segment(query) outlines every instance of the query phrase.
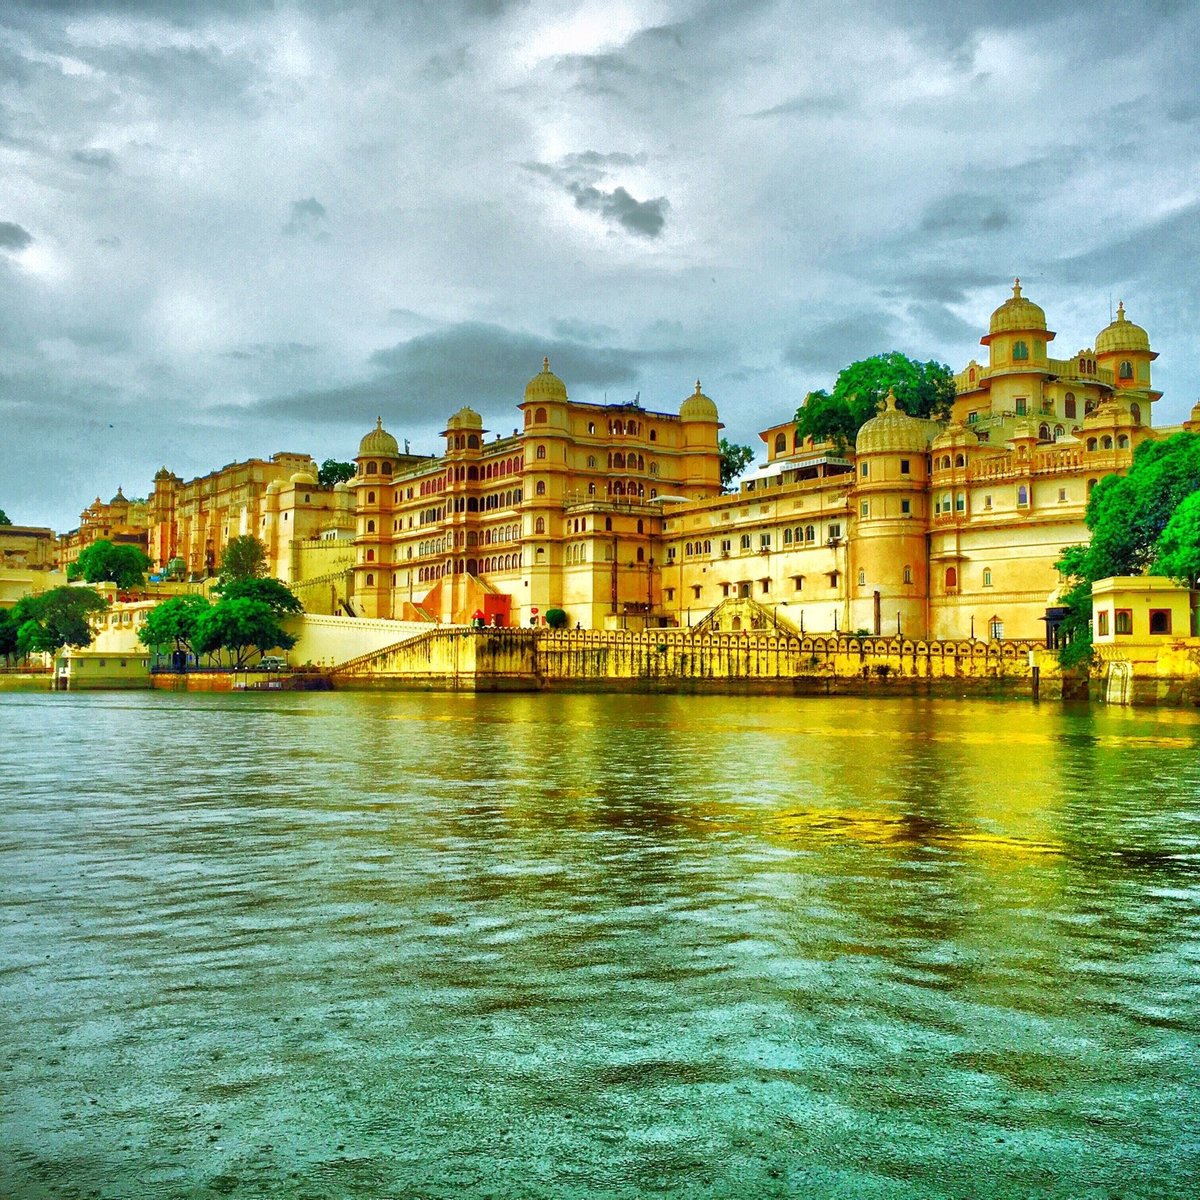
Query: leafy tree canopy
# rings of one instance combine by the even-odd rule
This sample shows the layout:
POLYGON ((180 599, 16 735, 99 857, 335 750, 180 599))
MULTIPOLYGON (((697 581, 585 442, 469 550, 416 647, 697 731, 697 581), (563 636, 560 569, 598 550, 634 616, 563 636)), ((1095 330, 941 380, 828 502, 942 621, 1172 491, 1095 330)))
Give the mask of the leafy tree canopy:
POLYGON ((898 406, 911 416, 940 419, 948 415, 955 395, 953 373, 947 365, 933 361, 923 363, 895 351, 854 362, 841 370, 831 393, 823 390, 810 393, 796 414, 797 433, 815 441, 831 441, 843 449, 851 447, 859 428, 876 413, 890 390, 895 394, 898 406))
POLYGON ((754 459, 754 450, 750 447, 733 443, 722 437, 719 442, 720 460, 720 480, 722 487, 726 488, 750 466, 754 459))
POLYGON ((1092 489, 1084 520, 1092 536, 1088 545, 1067 548, 1056 566, 1071 581, 1061 600, 1068 612, 1060 631, 1072 639, 1058 654, 1064 667, 1088 662, 1092 653, 1090 628, 1092 588, 1094 581, 1116 575, 1139 575, 1151 568, 1184 582, 1195 579, 1200 566, 1200 435, 1183 431, 1166 439, 1145 441, 1136 449, 1130 469, 1124 476, 1105 476, 1092 489))
POLYGON ((243 535, 231 539, 226 545, 222 553, 218 573, 223 582, 261 577, 266 574, 267 556, 266 547, 259 539, 251 535, 243 535))
POLYGON ((8 517, 4 510, 0 509, 0 526, 11 526, 12 522, 8 517))
POLYGON ((0 609, 0 656, 7 662, 17 656, 17 643, 19 628, 18 622, 14 619, 12 610, 6 609, 0 609))
POLYGON ((302 604, 287 586, 277 579, 270 577, 233 579, 219 583, 214 590, 225 600, 245 598, 261 601, 267 604, 277 617, 292 614, 300 614, 303 610, 302 604))
POLYGON ((274 648, 290 649, 297 640, 282 629, 276 615, 266 602, 247 598, 222 599, 197 618, 192 645, 197 654, 218 654, 228 650, 234 666, 243 666, 252 651, 256 649, 261 653, 274 648))
POLYGON ((357 470, 353 463, 337 461, 330 458, 323 461, 318 472, 318 482, 323 486, 329 487, 353 478, 357 470))
POLYGON ((122 588, 131 588, 141 586, 151 562, 147 555, 135 546, 127 545, 116 545, 105 539, 99 539, 85 548, 68 568, 68 579, 82 578, 89 583, 111 582, 122 588))
POLYGON ((9 620, 17 626, 17 653, 23 657, 36 650, 54 653, 66 645, 84 647, 92 644, 94 633, 87 618, 105 610, 108 602, 92 588, 67 586, 52 589, 37 596, 23 597, 12 609, 9 620))
POLYGON ((182 595, 165 600, 150 610, 138 632, 138 639, 145 645, 153 649, 172 646, 177 650, 194 652, 194 640, 197 622, 210 607, 209 602, 201 595, 182 595))

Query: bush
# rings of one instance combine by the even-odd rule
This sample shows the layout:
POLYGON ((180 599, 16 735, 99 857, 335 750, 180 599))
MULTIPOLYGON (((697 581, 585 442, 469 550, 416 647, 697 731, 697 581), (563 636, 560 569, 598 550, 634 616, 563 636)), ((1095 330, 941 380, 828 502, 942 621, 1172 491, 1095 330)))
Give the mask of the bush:
POLYGON ((557 630, 565 628, 568 623, 568 616, 566 612, 560 608, 550 608, 545 614, 545 620, 547 625, 551 628, 557 630))

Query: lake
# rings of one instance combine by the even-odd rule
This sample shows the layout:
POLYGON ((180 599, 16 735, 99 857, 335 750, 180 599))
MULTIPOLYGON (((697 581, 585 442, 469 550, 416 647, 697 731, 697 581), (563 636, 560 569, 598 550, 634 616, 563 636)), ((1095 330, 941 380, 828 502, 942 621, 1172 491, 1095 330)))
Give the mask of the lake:
POLYGON ((0 695, 0 1194, 9 1197, 1064 1197, 1194 1197, 1200 1188, 1200 713, 1007 702, 595 695, 29 693, 0 695))

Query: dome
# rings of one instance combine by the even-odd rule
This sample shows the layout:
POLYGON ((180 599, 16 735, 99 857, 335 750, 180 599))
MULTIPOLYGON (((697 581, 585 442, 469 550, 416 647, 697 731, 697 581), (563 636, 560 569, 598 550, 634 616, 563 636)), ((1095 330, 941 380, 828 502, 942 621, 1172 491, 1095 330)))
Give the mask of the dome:
POLYGON ((685 399, 679 413, 681 421, 717 423, 719 418, 715 403, 701 391, 701 380, 697 379, 694 393, 685 399))
POLYGON ((114 505, 128 503, 127 499, 123 496, 123 488, 119 485, 117 492, 110 501, 110 505, 114 505))
POLYGON ((482 429, 482 420, 480 414, 469 407, 462 407, 449 418, 447 425, 447 429, 471 429, 478 430, 482 429))
POLYGON ((941 426, 934 421, 912 417, 897 407, 895 395, 889 390, 882 410, 859 429, 855 445, 855 453, 898 452, 925 453, 932 440, 941 430, 941 426))
POLYGON ((316 486, 317 482, 316 476, 309 471, 301 470, 292 474, 290 478, 291 483, 297 485, 316 486))
POLYGON ((281 480, 276 479, 269 482, 266 489, 266 495, 275 495, 282 491, 284 486, 281 480))
POLYGON ((989 326, 989 336, 1007 332, 1021 332, 1047 329, 1044 309, 1022 296, 1019 277, 1014 282, 1012 296, 1002 304, 992 313, 989 326))
POLYGON ((336 483, 333 489, 335 493, 347 493, 351 490, 347 481, 343 480, 336 483))
POLYGON ((1147 332, 1141 326, 1126 320, 1123 302, 1119 302, 1116 319, 1097 335, 1095 349, 1097 355, 1130 351, 1150 352, 1150 345, 1147 332))
POLYGON ((543 369, 527 383, 524 393, 524 402, 554 402, 565 403, 568 398, 566 386, 560 378, 550 371, 548 356, 543 361, 543 369))
POLYGON ((164 465, 159 471, 155 473, 154 478, 156 482, 165 480, 169 480, 172 478, 172 474, 164 465))
POLYGON ((399 452, 398 444, 395 438, 383 429, 381 417, 377 417, 376 427, 361 440, 359 450, 359 457, 370 456, 398 456, 399 452))

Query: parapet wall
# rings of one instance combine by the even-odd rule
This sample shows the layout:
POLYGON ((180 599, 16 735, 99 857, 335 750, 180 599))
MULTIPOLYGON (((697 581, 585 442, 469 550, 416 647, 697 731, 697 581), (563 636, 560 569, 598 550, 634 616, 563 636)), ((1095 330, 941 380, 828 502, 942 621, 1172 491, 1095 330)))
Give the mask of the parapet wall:
POLYGON ((1062 681, 1055 657, 1033 642, 946 642, 880 638, 794 637, 749 632, 696 634, 677 630, 635 632, 441 628, 348 664, 334 675, 338 686, 403 686, 473 690, 599 689, 664 691, 735 690, 828 693, 872 692, 876 690, 1029 693, 1037 667, 1040 694, 1048 699, 1062 696, 1062 681))

